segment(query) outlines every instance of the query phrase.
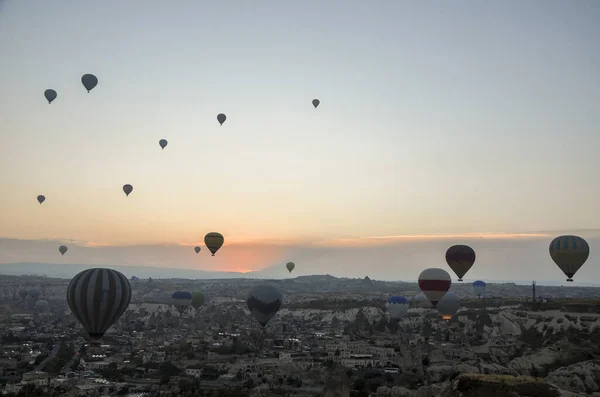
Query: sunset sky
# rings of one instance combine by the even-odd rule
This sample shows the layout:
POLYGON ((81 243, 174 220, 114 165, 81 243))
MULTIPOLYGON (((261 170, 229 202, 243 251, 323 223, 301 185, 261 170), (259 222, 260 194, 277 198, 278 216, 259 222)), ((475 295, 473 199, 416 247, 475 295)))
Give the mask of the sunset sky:
POLYGON ((596 250, 600 226, 600 108, 600 1, 357 1, 162 1, 0 0, 0 140, 0 263, 26 262, 146 265, 210 270, 249 271, 295 260, 298 272, 344 275, 415 273, 426 264, 444 266, 443 255, 448 246, 472 241, 482 264, 478 277, 520 278, 526 263, 532 275, 552 265, 546 247, 556 234, 577 232, 588 239, 592 253, 580 275, 600 282, 596 250), (192 249, 211 230, 225 235, 225 246, 213 259, 204 251, 196 257, 192 249), (84 73, 95 73, 100 84, 88 95, 79 80, 84 73), (42 95, 50 87, 59 93, 50 106, 42 95), (57 252, 62 242, 71 248, 63 258, 57 252), (128 198, 121 189, 127 182, 135 188, 128 198), (222 127, 215 118, 221 112, 229 117, 222 127), (162 137, 170 142, 163 152, 157 143, 162 137), (42 206, 36 202, 38 193, 48 198, 42 206), (322 100, 318 110, 311 105, 313 97, 322 100))

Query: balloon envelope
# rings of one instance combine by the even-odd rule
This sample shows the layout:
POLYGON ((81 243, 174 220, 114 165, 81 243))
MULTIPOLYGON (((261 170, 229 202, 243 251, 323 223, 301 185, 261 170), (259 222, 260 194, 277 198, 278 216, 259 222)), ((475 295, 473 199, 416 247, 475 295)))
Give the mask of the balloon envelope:
POLYGON ((201 251, 201 247, 197 246, 194 248, 194 250, 196 253, 197 254, 201 251))
POLYGON ((437 304, 450 288, 451 284, 451 277, 445 270, 438 268, 430 268, 422 271, 419 276, 418 283, 421 290, 425 295, 435 308, 437 304))
POLYGON ((86 74, 82 76, 81 81, 88 93, 98 84, 98 80, 97 77, 91 74, 86 74))
POLYGON ((455 245, 447 249, 446 255, 446 260, 449 266, 455 273, 459 279, 458 281, 463 281, 464 276, 473 265, 475 261, 476 257, 475 252, 472 248, 466 245, 455 245))
POLYGON ((279 290, 275 287, 271 285, 259 285, 251 288, 247 301, 247 305, 252 314, 262 327, 265 327, 270 320, 277 313, 281 306, 282 302, 282 296, 279 290))
POLYGON ((159 142, 160 147, 163 149, 167 146, 168 143, 166 139, 161 139, 159 142))
POLYGON ((473 288, 476 294, 480 297, 484 297, 485 295, 486 285, 487 285, 484 281, 478 280, 472 283, 473 288))
POLYGON ((204 294, 201 292, 195 292, 193 293, 192 294, 192 300, 191 305, 196 309, 204 304, 205 298, 204 294))
POLYGON ((411 302, 414 307, 419 308, 425 308, 430 309, 432 306, 428 299, 423 292, 422 292, 413 297, 411 301, 411 302))
POLYGON ((460 299, 455 293, 451 292, 447 292, 439 302, 438 301, 437 308, 439 313, 446 319, 451 319, 454 314, 460 309, 460 299))
POLYGON ((292 262, 288 262, 286 265, 287 270, 291 273, 294 268, 295 268, 295 264, 292 262))
POLYGON ((220 249, 224 242, 224 238, 220 233, 214 232, 210 232, 205 236, 204 240, 205 244, 209 250, 212 254, 212 256, 214 256, 216 252, 220 249))
POLYGON ((37 202, 38 200, 39 204, 42 204, 46 199, 44 195, 38 195, 37 198, 37 202))
POLYGON ((35 308, 40 311, 46 311, 49 309, 49 305, 47 301, 45 300, 38 300, 35 304, 35 308))
POLYGON ((568 277, 567 281, 572 282, 575 274, 588 259, 590 251, 588 243, 581 237, 570 235, 563 235, 555 238, 550 244, 549 248, 550 256, 556 264, 564 273, 568 277))
POLYGON ((133 190, 133 186, 129 184, 125 184, 123 187, 123 190, 127 197, 133 190))
POLYGON ((51 89, 47 89, 44 93, 44 95, 49 104, 54 100, 57 98, 57 94, 55 90, 51 89))
POLYGON ((408 301, 405 297, 401 296, 392 296, 388 298, 386 303, 386 307, 392 319, 401 319, 405 315, 409 308, 408 301))
POLYGON ((63 245, 59 247, 59 251, 63 256, 68 250, 67 246, 63 245))
POLYGON ((192 294, 187 291, 175 291, 171 297, 171 301, 174 307, 181 313, 185 312, 192 302, 192 294))
POLYGON ((115 270, 103 268, 92 268, 78 273, 70 282, 67 291, 67 301, 72 312, 91 338, 98 339, 118 320, 128 307, 131 299, 131 287, 129 282, 123 274, 115 270))
POLYGON ((319 106, 320 102, 320 100, 318 99, 313 99, 312 102, 313 105, 316 109, 319 106))
POLYGON ((223 126, 223 124, 226 120, 227 119, 226 115, 221 113, 217 115, 217 119, 221 126, 222 124, 223 126))

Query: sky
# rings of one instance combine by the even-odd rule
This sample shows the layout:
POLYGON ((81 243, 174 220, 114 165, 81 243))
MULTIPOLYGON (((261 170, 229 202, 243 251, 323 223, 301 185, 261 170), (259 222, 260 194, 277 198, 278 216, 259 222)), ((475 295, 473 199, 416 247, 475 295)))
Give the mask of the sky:
MULTIPOLYGON (((307 271, 336 274, 363 273, 360 263, 367 262, 374 273, 386 275, 439 262, 447 246, 487 236, 479 250, 493 252, 479 276, 492 278, 500 268, 502 279, 519 278, 525 263, 534 274, 548 267, 547 245, 553 236, 564 232, 600 229, 598 168, 600 81, 600 4, 596 1, 505 1, 501 2, 373 1, 236 2, 158 1, 0 0, 0 137, 5 149, 0 156, 0 263, 19 262, 133 264, 249 272, 293 259, 307 271), (189 253, 211 230, 223 233, 226 243, 212 263, 189 253), (88 94, 79 81, 84 73, 95 73, 100 83, 88 94), (423 250, 428 258, 398 260, 408 249, 423 250), (66 243, 82 248, 57 257, 57 245, 66 243), (48 87, 56 90, 59 96, 50 106, 42 95, 48 87), (131 183, 135 191, 126 198, 121 187, 131 183), (228 115, 223 127, 215 120, 218 112, 228 115), (162 137, 170 142, 163 151, 157 143, 162 137), (36 202, 38 193, 48 198, 42 206, 36 202), (523 247, 541 250, 531 257, 523 247), (311 104, 313 97, 322 101, 317 110, 311 104), (56 249, 44 250, 50 241, 56 249)), ((600 281, 592 242, 587 276, 600 281)))

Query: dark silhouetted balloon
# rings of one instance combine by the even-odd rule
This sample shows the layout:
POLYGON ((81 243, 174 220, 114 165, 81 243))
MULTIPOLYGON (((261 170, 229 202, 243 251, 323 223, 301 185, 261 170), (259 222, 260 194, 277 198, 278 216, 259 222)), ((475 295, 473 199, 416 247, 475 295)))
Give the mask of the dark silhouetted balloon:
POLYGON ((172 294, 171 300, 173 305, 180 314, 184 313, 192 303, 192 294, 187 291, 177 291, 172 294))
POLYGON ((474 250, 470 247, 466 245, 456 245, 449 247, 446 253, 446 260, 449 266, 455 273, 459 277, 458 281, 463 281, 464 276, 474 264, 476 257, 474 250))
POLYGON ((51 89, 47 89, 44 93, 44 95, 49 104, 50 104, 57 98, 57 94, 55 90, 51 89))
POLYGON ((279 310, 282 304, 282 296, 279 290, 275 286, 269 285, 259 285, 251 288, 247 301, 247 305, 252 314, 262 327, 265 327, 267 324, 279 310))
POLYGON ((44 195, 38 195, 37 198, 37 202, 38 200, 39 204, 42 204, 46 199, 44 195))
POLYGON ((126 310, 131 300, 131 287, 129 282, 123 274, 115 270, 103 268, 92 268, 78 273, 69 284, 67 292, 67 301, 74 316, 81 324, 91 338, 96 340, 102 337, 107 330, 117 321, 126 310))
POLYGON ((435 308, 437 304, 450 288, 451 284, 451 277, 445 270, 438 268, 428 268, 421 272, 418 279, 418 283, 421 290, 425 295, 433 306, 435 308))
POLYGON ((224 242, 224 237, 219 233, 215 232, 211 232, 206 235, 204 239, 205 244, 209 250, 212 254, 212 256, 215 256, 215 253, 220 249, 224 242))
POLYGON ((133 189, 132 185, 128 184, 126 184, 123 186, 123 190, 127 197, 133 190, 133 189))
POLYGON ((313 105, 316 109, 319 106, 320 102, 320 100, 318 99, 313 99, 312 102, 313 105))
POLYGON ((192 300, 191 305, 196 309, 200 307, 204 304, 205 298, 204 294, 201 292, 196 292, 192 293, 192 300))
POLYGON ((217 119, 221 126, 222 124, 223 126, 223 124, 226 120, 227 119, 226 115, 221 113, 217 115, 217 119))
POLYGON ((98 81, 97 77, 91 74, 86 74, 82 76, 81 80, 88 93, 94 88, 98 85, 98 81))
POLYGON ((564 273, 568 277, 567 282, 572 282, 575 274, 587 260, 590 253, 590 249, 588 243, 581 237, 570 235, 563 235, 555 238, 550 244, 549 248, 550 256, 556 264, 564 273))
POLYGON ((132 276, 131 279, 131 281, 139 281, 139 278, 136 276, 132 276))
POLYGON ((47 301, 45 300, 38 300, 35 304, 35 308, 40 312, 47 312, 49 308, 49 305, 47 301))
POLYGON ((291 273, 294 268, 295 268, 295 264, 292 262, 288 262, 286 265, 287 270, 291 273))
POLYGON ((59 248, 59 253, 60 251, 61 255, 63 255, 68 251, 68 247, 67 246, 61 245, 59 248))
POLYGON ((163 149, 167 146, 168 142, 166 139, 161 139, 159 142, 160 147, 163 149))
POLYGON ((460 299, 457 295, 452 292, 447 292, 439 302, 438 301, 437 307, 438 311, 442 316, 445 320, 450 320, 454 315, 460 308, 460 299))
POLYGON ((197 246, 194 248, 194 250, 196 253, 197 254, 201 251, 201 247, 197 246))

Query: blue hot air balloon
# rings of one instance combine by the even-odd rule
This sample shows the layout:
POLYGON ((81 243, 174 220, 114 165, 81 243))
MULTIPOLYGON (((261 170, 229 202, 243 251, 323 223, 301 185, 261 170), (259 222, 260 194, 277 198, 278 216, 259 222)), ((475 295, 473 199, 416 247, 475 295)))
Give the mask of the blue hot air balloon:
POLYGON ((408 310, 409 306, 409 302, 405 297, 401 296, 392 296, 388 298, 386 303, 386 307, 389 312, 392 319, 399 320, 405 315, 408 310))
POLYGON ((473 284, 472 284, 476 294, 479 296, 477 297, 483 298, 485 295, 486 285, 487 285, 484 281, 478 280, 476 281, 474 281, 473 284))
POLYGON ((171 297, 171 301, 173 305, 180 314, 182 314, 188 309, 192 302, 192 294, 187 291, 175 291, 171 297))

